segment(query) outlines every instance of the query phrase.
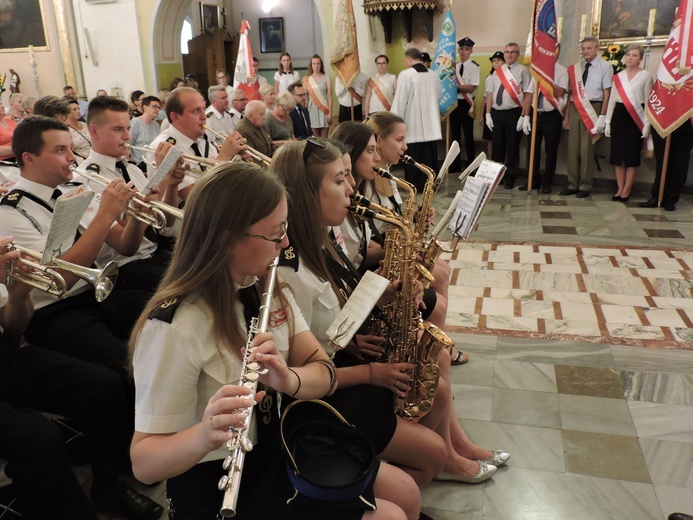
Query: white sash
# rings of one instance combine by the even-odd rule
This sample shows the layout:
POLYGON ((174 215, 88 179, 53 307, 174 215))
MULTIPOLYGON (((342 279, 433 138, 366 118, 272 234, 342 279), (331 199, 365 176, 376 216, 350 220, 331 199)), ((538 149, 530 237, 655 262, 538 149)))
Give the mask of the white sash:
MULTIPOLYGON (((464 100, 466 100, 470 106, 469 111, 468 109, 469 115, 473 118, 475 118, 475 106, 474 102, 471 97, 467 92, 459 91, 458 90, 458 94, 462 96, 464 100)), ((456 80, 459 86, 465 85, 459 72, 461 67, 455 67, 456 80)))
POLYGON ((507 65, 504 64, 496 71, 500 73, 498 77, 513 101, 518 107, 522 107, 522 98, 523 94, 520 86, 507 65))
POLYGON ((579 62, 567 68, 573 96, 573 101, 583 122, 590 133, 596 127, 598 116, 587 97, 585 88, 582 79, 582 68, 579 62))
POLYGON ((634 93, 629 81, 623 81, 621 74, 617 74, 613 78, 614 87, 616 88, 623 103, 629 114, 641 131, 643 130, 646 121, 644 107, 634 101, 634 93))

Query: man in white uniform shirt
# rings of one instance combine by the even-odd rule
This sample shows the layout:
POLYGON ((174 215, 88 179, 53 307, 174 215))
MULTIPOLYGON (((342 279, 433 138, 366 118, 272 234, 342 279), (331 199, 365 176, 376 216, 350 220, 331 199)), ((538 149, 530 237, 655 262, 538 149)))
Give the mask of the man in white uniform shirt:
POLYGON ((363 121, 363 109, 362 104, 366 91, 367 76, 361 72, 352 80, 348 90, 338 76, 335 80, 335 92, 340 106, 339 113, 339 122, 354 120, 359 121, 363 121), (353 119, 352 116, 352 105, 353 107, 353 119))
POLYGON ((493 89, 491 107, 486 107, 486 124, 492 131, 492 159, 497 162, 504 163, 507 169, 504 178, 505 189, 513 189, 519 163, 520 132, 526 125, 528 133, 530 124, 528 115, 531 103, 531 96, 526 96, 531 80, 530 70, 517 62, 519 57, 519 47, 517 43, 511 42, 506 45, 504 52, 505 64, 496 70, 492 77, 491 85, 493 89))
POLYGON ((592 188, 594 147, 598 135, 604 131, 609 97, 612 84, 613 72, 612 65, 598 57, 599 40, 594 37, 585 37, 581 44, 581 51, 582 61, 577 64, 581 72, 580 78, 575 76, 570 79, 571 101, 569 110, 564 120, 563 128, 570 130, 568 148, 567 165, 568 187, 559 193, 564 196, 575 195, 579 198, 588 197, 592 188), (581 83, 584 87, 583 109, 592 114, 597 121, 591 132, 583 120, 576 104, 580 102, 576 87, 572 84, 574 80, 581 83))
POLYGON ((206 113, 207 121, 206 125, 208 129, 206 133, 208 140, 219 146, 223 143, 224 139, 212 131, 213 130, 218 133, 229 135, 233 132, 234 128, 230 114, 227 112, 229 108, 229 98, 224 87, 219 85, 209 87, 208 92, 208 96, 210 103, 206 113))
MULTIPOLYGON (((398 86, 393 102, 391 111, 404 119, 407 127, 406 134, 409 155, 418 162, 433 169, 437 169, 437 146, 442 137, 441 131, 438 101, 442 87, 436 73, 429 70, 422 64, 420 51, 415 48, 405 51, 405 62, 408 68, 400 73, 398 79, 398 86)), ((405 165, 405 176, 407 181, 415 185, 420 193, 427 178, 419 169, 412 165, 405 165)))
MULTIPOLYGON (((470 59, 475 42, 468 37, 464 37, 457 42, 460 61, 456 65, 455 69, 457 92, 457 106, 450 116, 450 124, 452 139, 461 144, 461 136, 464 135, 464 147, 466 154, 467 164, 471 163, 476 157, 474 135, 474 101, 480 81, 480 70, 478 64, 470 59)), ((451 171, 461 171, 461 153, 452 164, 451 171)))
POLYGON ((396 88, 397 81, 395 75, 389 73, 387 69, 389 62, 389 58, 385 55, 380 55, 375 58, 375 62, 377 69, 377 74, 368 79, 364 103, 364 113, 369 116, 374 113, 380 111, 390 111, 396 88))
POLYGON ((246 92, 240 89, 234 89, 229 97, 229 101, 230 107, 227 111, 231 117, 231 128, 234 129, 240 122, 243 118, 245 109, 248 102, 248 98, 246 92))

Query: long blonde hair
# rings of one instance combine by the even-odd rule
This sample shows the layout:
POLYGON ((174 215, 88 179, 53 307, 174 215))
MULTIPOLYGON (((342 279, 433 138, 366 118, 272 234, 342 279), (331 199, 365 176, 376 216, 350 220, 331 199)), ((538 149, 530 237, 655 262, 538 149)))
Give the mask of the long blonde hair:
MULTIPOLYGON (((378 143, 382 139, 386 138, 393 130, 397 124, 406 124, 403 118, 389 111, 383 111, 372 114, 365 123, 374 130, 378 143)), ((393 195, 392 183, 376 174, 373 184, 374 190, 380 194, 389 197, 393 195)), ((388 167, 381 153, 381 167, 388 167)))
POLYGON ((134 349, 139 335, 152 312, 168 301, 181 300, 190 295, 196 295, 202 298, 209 308, 212 316, 212 332, 218 344, 227 346, 230 352, 240 357, 240 350, 245 344, 244 328, 236 314, 237 289, 232 277, 228 252, 245 238, 245 234, 252 225, 270 214, 286 197, 286 191, 275 176, 256 165, 245 163, 230 163, 215 167, 197 183, 186 203, 184 219, 180 236, 176 243, 170 264, 158 289, 148 303, 136 324, 130 342, 131 355, 134 349))

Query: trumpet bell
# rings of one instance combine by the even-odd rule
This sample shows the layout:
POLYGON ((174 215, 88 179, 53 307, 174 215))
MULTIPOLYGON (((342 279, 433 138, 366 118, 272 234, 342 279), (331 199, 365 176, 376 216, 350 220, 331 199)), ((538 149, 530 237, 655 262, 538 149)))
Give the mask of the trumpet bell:
POLYGON ((102 270, 84 267, 57 259, 55 259, 49 263, 55 267, 68 272, 86 281, 95 288, 95 298, 98 302, 102 302, 109 296, 113 289, 117 280, 119 267, 117 263, 113 261, 109 262, 102 270))

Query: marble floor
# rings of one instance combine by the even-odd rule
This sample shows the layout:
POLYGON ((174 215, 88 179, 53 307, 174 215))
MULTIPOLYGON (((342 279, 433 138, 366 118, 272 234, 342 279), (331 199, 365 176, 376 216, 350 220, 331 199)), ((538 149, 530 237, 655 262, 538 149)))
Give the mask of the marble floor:
MULTIPOLYGON (((471 438, 483 446, 508 450, 513 458, 489 481, 476 485, 435 482, 423 491, 424 512, 437 520, 660 520, 677 511, 693 514, 693 343, 688 333, 691 270, 689 245, 693 232, 693 205, 685 195, 674 212, 636 207, 650 195, 634 193, 629 203, 611 202, 611 193, 595 191, 587 199, 505 190, 501 186, 487 205, 469 242, 461 244, 451 260, 453 271, 448 318, 452 338, 471 358, 466 365, 452 368, 456 413, 471 438)), ((451 181, 437 197, 436 205, 440 212, 448 206, 456 187, 451 181)))

